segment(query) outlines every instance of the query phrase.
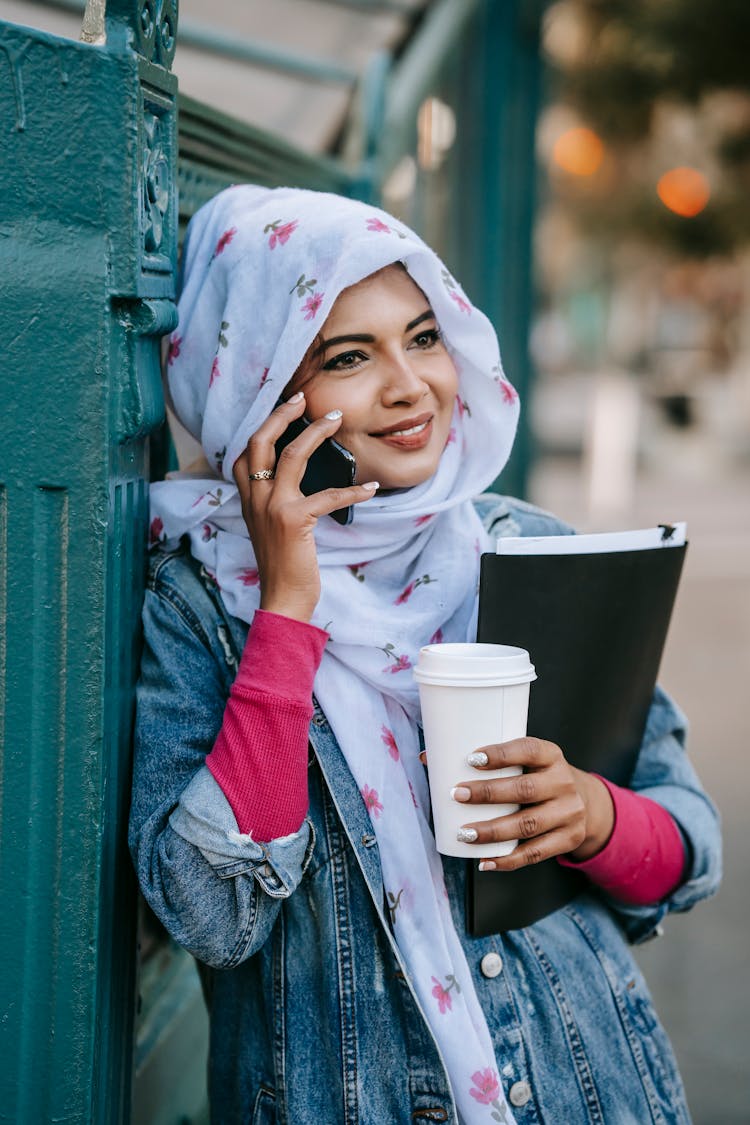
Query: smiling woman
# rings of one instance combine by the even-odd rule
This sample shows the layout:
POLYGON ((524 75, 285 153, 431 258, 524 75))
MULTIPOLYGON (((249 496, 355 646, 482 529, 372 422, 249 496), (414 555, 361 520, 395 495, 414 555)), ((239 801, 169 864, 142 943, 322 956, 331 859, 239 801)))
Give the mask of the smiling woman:
POLYGON ((381 210, 330 195, 240 186, 222 193, 194 216, 185 245, 179 327, 169 353, 169 391, 181 421, 204 447, 208 475, 180 474, 151 488, 153 558, 144 613, 145 643, 138 703, 131 846, 144 895, 167 929, 203 963, 211 999, 211 1119, 222 1125, 260 1119, 359 1125, 435 1120, 472 1125, 521 1122, 689 1122, 676 1066, 622 935, 648 935, 669 909, 684 910, 716 886, 718 845, 715 813, 684 755, 681 716, 662 694, 655 699, 631 790, 621 790, 568 765, 563 748, 533 737, 475 749, 450 797, 468 807, 460 838, 475 841, 482 804, 519 804, 520 812, 481 822, 485 841, 521 840, 513 854, 488 861, 501 872, 558 855, 587 873, 591 888, 571 905, 519 933, 472 939, 462 923, 466 871, 436 852, 413 666, 422 645, 467 641, 476 625, 479 555, 492 547, 491 526, 523 534, 562 533, 555 518, 507 497, 479 497, 508 458, 518 416, 517 394, 503 375, 495 332, 438 258, 415 234, 381 210), (356 483, 303 494, 300 488, 309 460, 333 437, 357 459, 356 483), (525 769, 522 777, 481 779, 499 761, 525 769), (305 416, 308 423, 283 449, 278 443, 305 416), (329 517, 345 506, 354 510, 346 527, 329 517))

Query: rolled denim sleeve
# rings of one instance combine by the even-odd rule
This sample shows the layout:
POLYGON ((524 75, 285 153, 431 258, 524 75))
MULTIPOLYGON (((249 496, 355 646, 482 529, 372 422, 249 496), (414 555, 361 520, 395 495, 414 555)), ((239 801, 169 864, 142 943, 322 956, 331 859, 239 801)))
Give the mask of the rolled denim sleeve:
POLYGON ((234 669, 228 665, 218 614, 197 577, 194 590, 182 590, 193 574, 174 584, 164 577, 147 590, 143 613, 144 645, 137 695, 133 791, 129 831, 130 847, 144 898, 172 936, 198 959, 216 968, 231 968, 262 947, 274 925, 281 902, 297 888, 312 855, 313 839, 310 822, 305 821, 298 832, 281 840, 261 843, 240 832, 231 806, 204 763, 219 731, 234 669))
POLYGON ((241 874, 250 874, 257 880, 264 892, 274 898, 285 898, 295 890, 309 860, 308 853, 312 845, 312 826, 307 820, 297 832, 267 843, 255 842, 251 835, 239 833, 235 816, 225 795, 209 770, 204 765, 187 786, 169 820, 170 827, 183 839, 198 849, 220 878, 232 878, 241 874))
POLYGON ((671 814, 681 832, 686 849, 685 878, 675 891, 658 904, 645 906, 626 905, 607 895, 607 902, 617 915, 630 941, 637 944, 653 936, 659 924, 668 913, 686 911, 718 890, 722 868, 721 831, 717 809, 706 793, 685 751, 687 724, 684 716, 663 690, 657 687, 649 714, 643 742, 630 788, 658 802, 671 814))

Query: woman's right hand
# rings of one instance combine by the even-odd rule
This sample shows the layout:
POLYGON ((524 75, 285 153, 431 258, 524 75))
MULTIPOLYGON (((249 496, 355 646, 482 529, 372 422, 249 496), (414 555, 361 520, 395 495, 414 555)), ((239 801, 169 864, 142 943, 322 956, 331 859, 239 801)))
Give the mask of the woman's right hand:
POLYGON ((334 411, 307 426, 304 432, 287 445, 276 461, 275 444, 292 421, 305 413, 304 393, 299 392, 275 410, 250 439, 246 449, 235 461, 233 473, 240 495, 243 513, 258 565, 262 609, 309 622, 320 595, 320 578, 313 530, 319 517, 371 498, 377 489, 375 483, 327 489, 307 497, 299 489, 310 455, 322 442, 335 434, 341 423, 341 412, 334 411), (249 474, 275 468, 274 478, 266 480, 249 480, 249 474))

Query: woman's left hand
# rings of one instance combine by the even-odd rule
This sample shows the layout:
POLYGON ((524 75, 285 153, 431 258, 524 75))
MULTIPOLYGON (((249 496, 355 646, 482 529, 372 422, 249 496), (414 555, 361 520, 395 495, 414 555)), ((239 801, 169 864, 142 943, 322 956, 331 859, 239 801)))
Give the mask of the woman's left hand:
POLYGON ((565 855, 576 861, 588 859, 602 849, 609 839, 614 825, 614 810, 609 791, 598 777, 570 765, 559 746, 551 742, 525 736, 505 743, 479 747, 476 753, 486 755, 487 763, 474 766, 478 770, 493 770, 509 766, 522 766, 525 772, 517 776, 460 782, 453 792, 454 799, 466 804, 517 804, 521 806, 518 812, 483 821, 467 821, 464 828, 476 830, 476 844, 519 839, 518 847, 509 855, 492 859, 482 859, 482 869, 510 871, 559 855, 565 855))

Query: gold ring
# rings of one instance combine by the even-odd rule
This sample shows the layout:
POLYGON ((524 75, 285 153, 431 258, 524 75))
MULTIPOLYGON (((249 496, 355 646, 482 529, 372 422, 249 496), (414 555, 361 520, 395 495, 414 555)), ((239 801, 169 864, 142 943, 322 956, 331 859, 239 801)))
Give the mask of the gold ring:
POLYGON ((274 479, 275 473, 275 469, 264 469, 258 472, 248 474, 249 481, 274 479))

